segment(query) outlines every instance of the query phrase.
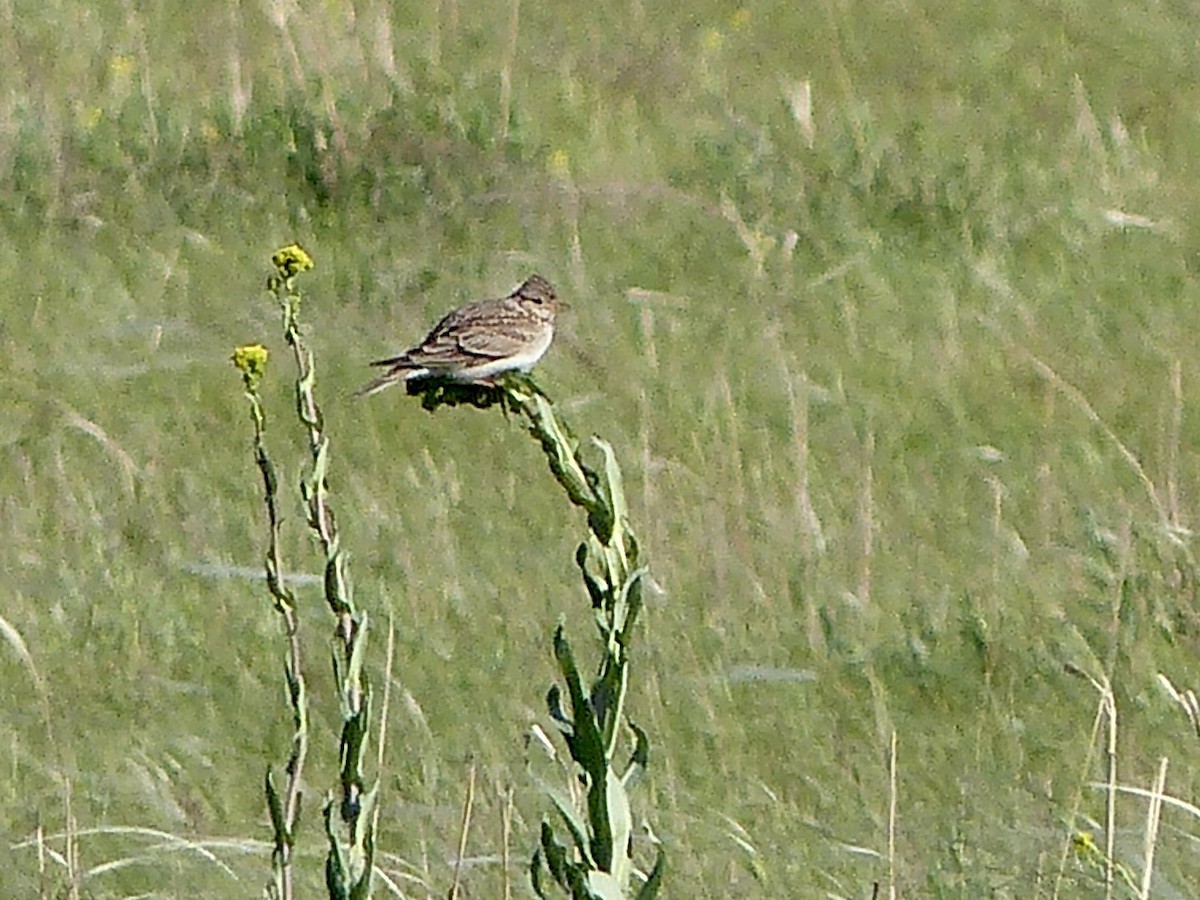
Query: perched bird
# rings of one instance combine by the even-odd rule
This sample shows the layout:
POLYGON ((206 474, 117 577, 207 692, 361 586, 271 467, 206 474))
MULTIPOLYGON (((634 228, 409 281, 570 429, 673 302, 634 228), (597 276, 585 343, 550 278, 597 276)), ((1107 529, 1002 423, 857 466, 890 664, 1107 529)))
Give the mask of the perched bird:
POLYGON ((376 361, 371 365, 386 367, 385 373, 362 388, 357 395, 364 396, 376 393, 391 385, 423 379, 438 379, 464 384, 491 385, 495 376, 512 370, 529 371, 546 352, 552 340, 559 303, 552 285, 534 273, 507 297, 470 303, 452 311, 438 322, 420 344, 396 356, 376 361))

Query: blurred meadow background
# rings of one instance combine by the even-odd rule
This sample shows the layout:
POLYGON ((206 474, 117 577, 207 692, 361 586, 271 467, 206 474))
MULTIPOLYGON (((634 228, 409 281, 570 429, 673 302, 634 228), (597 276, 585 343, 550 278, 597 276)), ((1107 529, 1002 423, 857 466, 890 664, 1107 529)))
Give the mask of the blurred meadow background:
MULTIPOLYGON (((629 711, 651 738, 650 773, 632 796, 669 853, 665 897, 847 897, 1054 897, 1104 896, 1106 728, 1095 729, 1106 683, 1117 711, 1116 782, 1145 791, 1167 757, 1166 793, 1190 803, 1200 787, 1198 732, 1159 680, 1200 688, 1194 505, 1200 497, 1197 243, 1200 13, 1189 3, 922 3, 602 4, 288 3, 49 2, 0 5, 0 342, 0 629, 0 897, 256 897, 267 877, 270 832, 261 791, 262 770, 287 754, 280 627, 260 577, 264 510, 233 346, 262 340, 274 354, 263 390, 289 518, 285 559, 303 574, 320 571, 295 488, 304 457, 275 306, 262 289, 273 249, 299 239, 318 264, 304 284, 321 401, 333 444, 331 486, 360 606, 373 618, 369 668, 379 677, 390 621, 396 645, 377 861, 411 898, 447 895, 470 766, 478 775, 464 886, 472 897, 528 896, 523 873, 548 803, 527 776, 524 734, 545 720, 552 629, 562 616, 582 661, 593 658, 591 614, 572 559, 582 514, 564 504, 537 447, 497 410, 424 410, 400 391, 355 401, 370 360, 407 347, 452 305, 505 292, 536 270, 571 304, 538 377, 580 435, 604 435, 623 464, 633 523, 656 583, 635 644, 629 711)), ((306 892, 322 890, 321 798, 335 784, 336 723, 320 585, 300 584, 314 723, 298 864, 306 892)), ((1168 804, 1153 844, 1153 897, 1200 897, 1196 812, 1168 804)), ((1137 896, 1146 866, 1147 799, 1125 792, 1116 799, 1114 896, 1137 896)))

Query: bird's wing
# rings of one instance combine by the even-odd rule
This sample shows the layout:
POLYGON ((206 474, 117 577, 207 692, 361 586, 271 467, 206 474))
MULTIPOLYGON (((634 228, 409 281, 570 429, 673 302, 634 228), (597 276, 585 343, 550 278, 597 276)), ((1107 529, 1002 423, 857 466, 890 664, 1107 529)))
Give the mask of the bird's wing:
POLYGON ((516 355, 530 346, 530 336, 527 323, 501 319, 489 323, 487 328, 465 332, 457 336, 457 345, 462 353, 474 356, 496 359, 502 359, 516 355))
POLYGON ((376 361, 372 365, 406 368, 427 368, 453 367, 475 359, 484 360, 503 359, 518 353, 529 346, 528 326, 517 316, 507 316, 501 311, 492 308, 494 303, 486 302, 482 304, 474 304, 454 310, 438 322, 419 345, 397 356, 376 361), (486 306, 486 314, 480 315, 479 306, 486 306))
POLYGON ((396 357, 377 361, 372 365, 435 368, 460 365, 475 360, 503 359, 516 354, 528 347, 529 339, 520 327, 504 322, 490 324, 486 330, 473 330, 461 333, 432 333, 418 346, 396 357))
POLYGON ((370 364, 375 366, 420 367, 428 363, 451 362, 455 359, 455 348, 454 331, 464 319, 464 307, 449 312, 433 327, 420 344, 396 356, 374 361, 370 364))

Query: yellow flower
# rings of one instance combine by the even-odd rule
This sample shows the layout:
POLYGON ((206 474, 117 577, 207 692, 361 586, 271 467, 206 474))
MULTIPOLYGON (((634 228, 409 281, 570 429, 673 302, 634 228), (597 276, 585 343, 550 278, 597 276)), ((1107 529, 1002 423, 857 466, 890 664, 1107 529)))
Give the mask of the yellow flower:
POLYGON ((740 8, 731 16, 730 23, 732 29, 739 30, 748 25, 751 17, 750 11, 745 8, 740 8))
POLYGON ((560 149, 556 149, 551 153, 547 163, 547 167, 550 173, 556 178, 565 179, 570 176, 570 162, 568 153, 564 150, 560 149))
POLYGON ((277 250, 272 257, 272 262, 283 278, 290 278, 299 273, 312 269, 314 265, 312 258, 300 245, 294 243, 277 250))
POLYGON ((248 385, 256 383, 264 374, 269 354, 266 348, 259 344, 237 346, 232 355, 232 361, 236 368, 241 371, 248 385))
POLYGON ((133 57, 127 54, 120 54, 112 57, 109 61, 109 69, 112 74, 117 77, 124 77, 132 73, 135 68, 135 61, 133 57))
POLYGON ((704 49, 711 52, 717 50, 723 45, 724 37, 719 30, 713 28, 707 29, 700 40, 704 49))
POLYGON ((85 131, 90 132, 96 128, 104 118, 104 113, 102 108, 97 106, 83 108, 80 113, 81 125, 85 131))

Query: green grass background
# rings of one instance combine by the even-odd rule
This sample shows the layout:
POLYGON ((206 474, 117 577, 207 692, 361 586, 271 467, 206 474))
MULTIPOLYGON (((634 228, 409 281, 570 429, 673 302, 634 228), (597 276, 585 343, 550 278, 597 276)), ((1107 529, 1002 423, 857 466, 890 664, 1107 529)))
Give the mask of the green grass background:
MULTIPOLYGON (((887 880, 888 746, 897 732, 895 886, 908 897, 1098 896, 1097 868, 1066 850, 1073 828, 1101 831, 1103 766, 1089 757, 1098 693, 1069 664, 1115 685, 1120 781, 1145 787, 1166 755, 1169 793, 1190 801, 1198 789, 1196 734, 1156 681, 1161 671, 1186 688, 1200 682, 1192 526, 1200 474, 1193 395, 1198 371, 1196 10, 1184 3, 937 3, 591 4, 186 3, 7 3, 0 38, 0 614, 10 630, 0 648, 0 896, 64 896, 65 870, 24 841, 76 829, 86 897, 256 896, 268 871, 262 768, 284 758, 289 735, 278 624, 263 587, 237 571, 260 566, 264 517, 232 346, 261 339, 275 352, 266 386, 272 446, 290 491, 303 461, 275 308, 261 290, 271 250, 298 238, 318 261, 305 283, 321 400, 334 443, 332 488, 360 602, 375 622, 370 663, 379 672, 389 618, 397 638, 378 862, 414 897, 446 895, 469 764, 480 774, 466 883, 473 897, 503 897, 501 792, 515 789, 512 878, 518 896, 545 802, 526 776, 522 733, 544 719, 551 629, 562 615, 582 654, 592 627, 571 557, 584 523, 563 501, 535 445, 495 411, 424 411, 398 392, 356 402, 368 360, 404 347, 453 304, 506 291, 532 270, 551 278, 571 305, 540 378, 579 432, 604 434, 622 459, 635 524, 658 585, 639 635, 629 710, 652 736, 651 773, 634 798, 670 853, 666 897, 865 897, 887 880), (152 829, 209 846, 216 861, 126 828, 152 829)), ((313 585, 302 588, 315 723, 299 874, 316 895, 324 849, 317 811, 337 765, 324 602, 313 585)), ((1194 817, 1169 808, 1157 846, 1155 897, 1200 896, 1194 817)), ((1119 801, 1118 859, 1140 873, 1145 801, 1119 801)), ((318 565, 293 490, 286 559, 306 573, 318 565)))

